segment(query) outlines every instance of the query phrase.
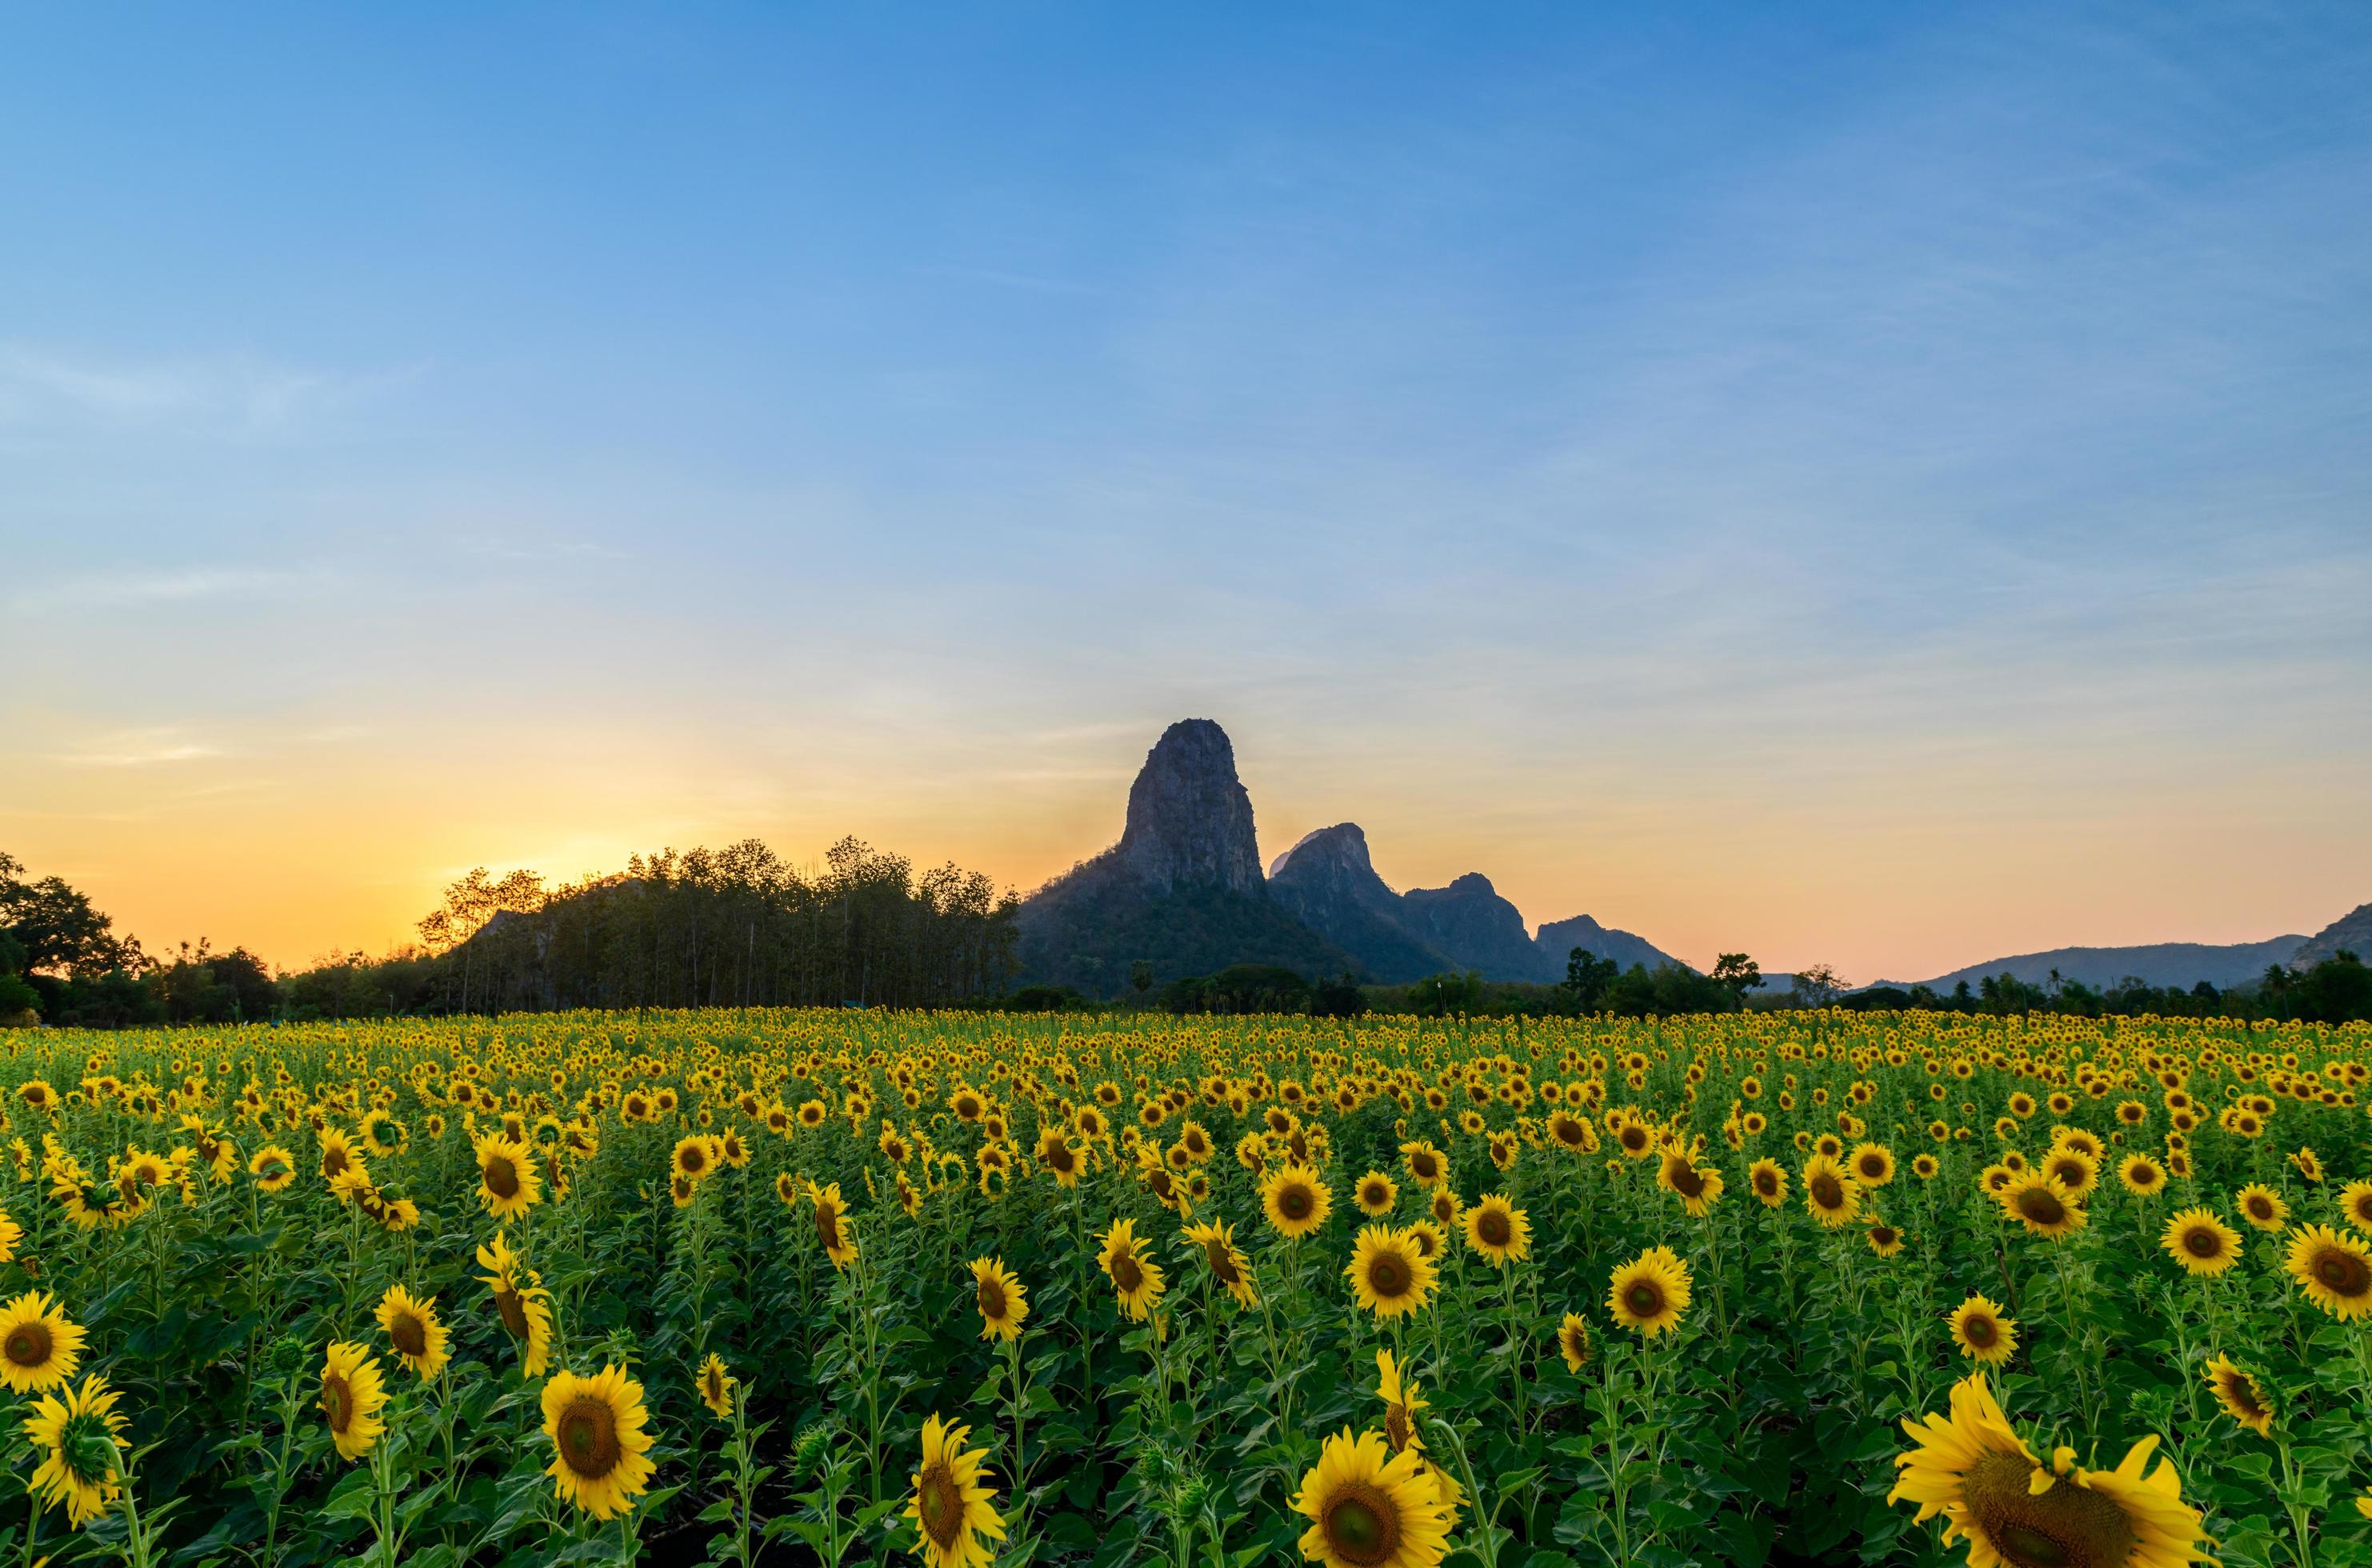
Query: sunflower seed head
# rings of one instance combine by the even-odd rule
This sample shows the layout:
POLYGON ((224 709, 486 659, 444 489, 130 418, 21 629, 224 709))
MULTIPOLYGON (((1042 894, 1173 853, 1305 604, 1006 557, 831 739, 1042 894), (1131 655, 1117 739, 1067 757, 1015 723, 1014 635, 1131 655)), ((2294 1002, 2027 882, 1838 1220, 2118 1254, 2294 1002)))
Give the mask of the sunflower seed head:
POLYGON ((794 1466, 797 1471, 803 1473, 813 1469, 819 1466, 830 1446, 833 1434, 833 1428, 829 1423, 816 1422, 803 1428, 797 1433, 794 1445, 794 1466))

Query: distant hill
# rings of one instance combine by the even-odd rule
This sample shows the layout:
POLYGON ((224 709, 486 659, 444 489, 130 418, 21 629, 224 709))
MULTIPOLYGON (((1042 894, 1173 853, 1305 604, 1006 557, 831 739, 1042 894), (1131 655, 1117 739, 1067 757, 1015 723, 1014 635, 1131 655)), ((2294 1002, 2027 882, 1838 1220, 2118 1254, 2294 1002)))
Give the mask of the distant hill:
POLYGON ((1029 896, 1020 907, 1018 957, 1022 978, 1109 997, 1127 989, 1136 962, 1149 963, 1154 985, 1243 963, 1274 964, 1316 976, 1358 971, 1358 962, 1271 897, 1259 865, 1252 807, 1237 772, 1230 741, 1217 724, 1192 718, 1170 726, 1149 752, 1131 788, 1121 842, 1029 896))
MULTIPOLYGON (((1948 993, 1963 980, 1975 988, 1986 978, 2007 973, 2027 983, 2047 984, 2053 969, 2064 979, 2097 988, 2110 987, 2129 975, 2156 987, 2189 989, 2203 980, 2222 989, 2260 980, 2269 967, 2286 964, 2309 939, 2302 935, 2284 935, 2259 942, 2232 945, 2170 943, 2110 947, 2068 947, 2008 957, 1968 966, 1922 982, 1940 993, 1948 993)), ((1907 986, 1915 982, 1878 981, 1871 983, 1907 986)))
POLYGON ((1408 927, 1401 900, 1374 870, 1362 828, 1347 822, 1314 830, 1275 859, 1268 870, 1270 895, 1315 930, 1352 956, 1364 974, 1380 983, 1400 983, 1460 967, 1445 952, 1408 927))
POLYGON ((1683 969, 1692 968, 1630 932, 1605 927, 1587 914, 1541 924, 1534 941, 1543 959, 1553 967, 1556 979, 1564 976, 1572 949, 1584 948, 1599 958, 1610 959, 1626 970, 1637 964, 1652 971, 1668 964, 1683 969))
MULTIPOLYGON (((1021 978, 1112 997, 1130 988, 1135 965, 1148 964, 1153 986, 1242 964, 1277 965, 1314 978, 1352 974, 1366 981, 1396 985, 1444 971, 1478 971, 1486 981, 1552 983, 1564 978, 1570 951, 1580 947, 1624 968, 1689 967, 1641 937, 1580 914, 1528 931, 1523 914, 1480 872, 1467 872, 1440 888, 1394 890, 1375 869, 1364 830, 1345 821, 1310 832, 1262 871, 1251 802, 1238 774, 1231 741, 1215 721, 1188 718, 1165 730, 1132 783, 1120 842, 1031 894, 1018 908, 1017 953, 1021 978)), ((1918 982, 1878 981, 1871 985, 1922 983, 1942 993, 2006 973, 2028 984, 2047 985, 2054 970, 2063 980, 2105 990, 2130 977, 2159 988, 2189 989, 2203 980, 2222 990, 2258 981, 2273 965, 2308 966, 2344 947, 2372 959, 2372 904, 2363 905, 2311 938, 2296 935, 2230 946, 2187 943, 2063 948, 1996 958, 1918 982)))
POLYGON ((1532 942, 1520 911, 1498 893, 1485 875, 1469 871, 1440 889, 1412 889, 1402 895, 1403 922, 1423 939, 1449 957, 1455 969, 1478 971, 1490 980, 1543 981, 1564 978, 1563 960, 1551 967, 1532 942))
POLYGON ((2368 963, 2372 963, 2372 902, 2358 907, 2300 945, 2288 960, 2292 967, 2302 970, 2335 957, 2341 949, 2351 951, 2368 963))
POLYGON ((1312 831, 1269 865, 1270 892, 1326 938, 1352 954, 1374 981, 1398 984, 1444 971, 1477 970, 1489 980, 1552 983, 1564 978, 1571 951, 1578 946, 1627 970, 1636 963, 1651 970, 1679 962, 1635 935, 1605 927, 1587 914, 1541 925, 1537 935, 1528 935, 1522 914, 1481 873, 1466 873, 1444 888, 1394 891, 1374 869, 1364 830, 1349 821, 1312 831))

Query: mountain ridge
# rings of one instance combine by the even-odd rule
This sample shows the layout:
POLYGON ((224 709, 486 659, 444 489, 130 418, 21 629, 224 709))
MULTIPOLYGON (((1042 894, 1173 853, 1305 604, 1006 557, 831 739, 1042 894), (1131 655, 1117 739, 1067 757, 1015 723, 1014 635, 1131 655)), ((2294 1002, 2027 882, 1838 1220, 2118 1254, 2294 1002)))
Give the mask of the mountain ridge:
POLYGON ((1275 964, 1304 973, 1338 974, 1355 970, 1355 960, 1269 897, 1260 864, 1253 807, 1237 772, 1231 743, 1217 723, 1197 717, 1171 724, 1155 743, 1131 785, 1122 836, 1115 844, 1043 885, 1022 901, 1017 918, 1019 966, 1024 978, 1108 996, 1134 982, 1140 963, 1153 985, 1238 963, 1275 964))
MULTIPOLYGON (((1689 967, 1639 936, 1578 914, 1529 928, 1522 913, 1481 871, 1464 872, 1442 887, 1395 889, 1378 873, 1364 829, 1347 820, 1309 831, 1262 867, 1252 803, 1238 774, 1231 740, 1215 720, 1191 717, 1167 726, 1132 782, 1120 840, 1046 883, 1022 901, 1017 923, 1023 976, 1109 995, 1142 978, 1141 965, 1155 983, 1242 963, 1274 964, 1309 975, 1346 974, 1395 984, 1447 970, 1475 970, 1490 981, 1551 983, 1564 979, 1569 952, 1581 947, 1622 968, 1689 967)), ((2242 944, 2169 943, 2066 947, 1985 960, 1918 982, 1878 981, 1867 986, 1924 984, 1941 992, 2005 973, 2038 985, 2052 977, 2105 989, 2131 975, 2157 987, 2189 988, 2203 979, 2222 990, 2257 981, 2273 966, 2307 967, 2343 947, 2372 957, 2372 904, 2362 905, 2313 936, 2291 935, 2242 944)))
POLYGON ((2302 970, 2335 957, 2343 949, 2354 952, 2361 958, 2372 963, 2372 901, 2360 905, 2303 942, 2288 961, 2293 968, 2302 970))
POLYGON ((1481 872, 1466 872, 1441 888, 1394 890, 1377 872, 1363 828, 1348 820, 1313 830, 1262 867, 1253 807, 1237 771, 1232 743, 1215 721, 1191 717, 1165 728, 1132 781, 1119 842, 1047 882, 1023 900, 1017 922, 1023 975, 1106 994, 1149 978, 1155 983, 1240 963, 1262 963, 1397 984, 1443 971, 1473 970, 1491 981, 1549 983, 1564 979, 1569 948, 1556 943, 1576 929, 1591 935, 1620 963, 1673 961, 1644 940, 1581 916, 1533 929, 1481 872))
POLYGON ((1923 981, 1876 981, 1863 990, 1887 984, 1905 989, 1919 983, 1944 993, 1964 980, 1972 986, 2005 973, 2029 984, 2047 983, 2054 968, 2062 980, 2103 989, 2131 976, 2158 987, 2190 988, 2203 980, 2222 990, 2261 979, 2267 968, 2289 964, 2309 937, 2290 934, 2252 943, 2221 945, 2179 942, 2109 947, 2068 947, 1982 961, 1923 981))

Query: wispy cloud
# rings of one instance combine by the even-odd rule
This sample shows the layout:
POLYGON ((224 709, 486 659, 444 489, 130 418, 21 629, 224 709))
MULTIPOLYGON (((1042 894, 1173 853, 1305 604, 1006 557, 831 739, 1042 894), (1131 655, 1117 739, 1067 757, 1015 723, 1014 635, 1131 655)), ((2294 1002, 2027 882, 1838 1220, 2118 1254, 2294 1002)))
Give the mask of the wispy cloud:
POLYGON ((29 614, 41 610, 120 609, 283 597, 301 587, 317 587, 331 579, 321 569, 183 567, 104 575, 90 574, 25 585, 9 593, 5 602, 12 612, 29 614))
POLYGON ((96 424, 110 427, 179 427, 224 436, 256 436, 287 432, 377 388, 409 378, 417 372, 407 370, 362 376, 288 366, 238 355, 135 361, 70 353, 18 343, 0 343, 0 427, 63 424, 96 424))
POLYGON ((64 765, 102 768, 139 768, 175 764, 227 755, 223 748, 191 737, 178 726, 119 732, 83 750, 52 754, 51 761, 64 765))
POLYGON ((595 540, 577 538, 550 538, 524 539, 487 535, 474 535, 461 539, 458 547, 463 553, 505 561, 541 561, 554 559, 586 559, 613 561, 627 559, 629 552, 595 540))

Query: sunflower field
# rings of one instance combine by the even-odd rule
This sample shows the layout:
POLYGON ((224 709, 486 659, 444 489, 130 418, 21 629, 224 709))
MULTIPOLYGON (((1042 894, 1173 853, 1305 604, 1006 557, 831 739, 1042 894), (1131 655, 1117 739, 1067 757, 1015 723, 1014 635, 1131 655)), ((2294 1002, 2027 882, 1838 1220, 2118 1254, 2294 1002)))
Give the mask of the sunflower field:
POLYGON ((2364 1105, 2372 1037, 2361 1027, 1795 1012, 1656 1020, 1438 1021, 732 1011, 114 1033, 8 1032, 0 1184, 1 1540, 18 1563, 534 1565, 595 1562, 994 1564, 1524 1568, 1609 1563, 1961 1562, 2045 1568, 2372 1561, 2372 1143, 2364 1105))

